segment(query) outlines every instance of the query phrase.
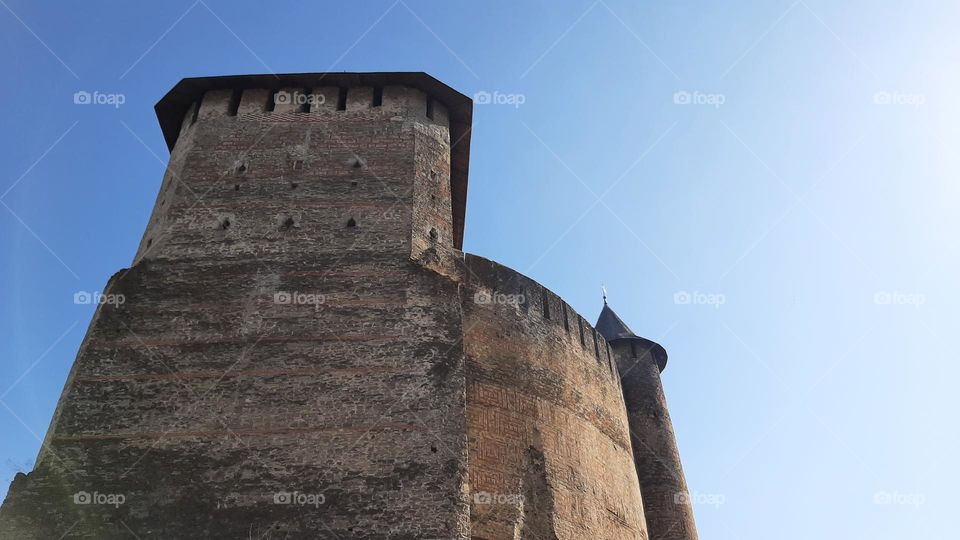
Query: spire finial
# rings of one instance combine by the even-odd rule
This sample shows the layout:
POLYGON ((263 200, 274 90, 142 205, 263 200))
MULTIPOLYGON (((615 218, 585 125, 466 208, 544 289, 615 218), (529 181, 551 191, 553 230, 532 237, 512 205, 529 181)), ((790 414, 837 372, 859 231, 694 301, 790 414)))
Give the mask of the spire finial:
POLYGON ((602 293, 602 294, 604 305, 607 305, 607 291, 604 285, 601 285, 602 293))

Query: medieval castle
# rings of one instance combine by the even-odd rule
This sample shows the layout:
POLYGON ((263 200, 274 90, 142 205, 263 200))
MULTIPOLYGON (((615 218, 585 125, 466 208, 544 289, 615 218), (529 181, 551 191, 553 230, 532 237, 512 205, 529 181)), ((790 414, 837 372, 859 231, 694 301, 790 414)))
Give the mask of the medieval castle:
POLYGON ((662 346, 635 335, 607 305, 593 327, 553 293, 526 276, 484 258, 462 252, 472 114, 471 100, 424 73, 326 73, 183 79, 155 106, 171 156, 155 206, 132 266, 113 275, 103 292, 124 297, 125 302, 99 305, 66 383, 33 471, 16 476, 0 511, 0 539, 114 538, 573 539, 693 540, 698 538, 660 377, 668 358, 662 346))

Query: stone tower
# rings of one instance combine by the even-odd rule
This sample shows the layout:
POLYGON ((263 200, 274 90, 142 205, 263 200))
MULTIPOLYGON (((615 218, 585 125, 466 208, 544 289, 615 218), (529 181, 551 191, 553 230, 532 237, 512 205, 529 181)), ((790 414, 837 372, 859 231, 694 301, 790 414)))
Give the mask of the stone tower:
MULTIPOLYGON (((103 291, 125 302, 99 305, 81 346, 32 472, 17 475, 0 510, 0 538, 378 538, 551 538, 660 539, 653 524, 676 522, 676 510, 662 505, 664 489, 680 489, 641 464, 635 441, 649 437, 657 454, 678 457, 668 422, 639 418, 665 402, 634 393, 657 390, 646 370, 626 374, 621 338, 606 338, 552 292, 511 269, 462 251, 472 108, 471 100, 423 73, 329 73, 198 78, 181 80, 155 107, 171 156, 152 215, 131 267, 114 274, 103 291), (644 504, 650 488, 655 503, 644 504)), ((688 510, 681 530, 661 538, 696 538, 688 510)))
POLYGON ((652 341, 636 336, 605 301, 596 328, 608 341, 613 352, 622 383, 635 463, 640 484, 650 537, 659 540, 694 540, 698 538, 693 518, 692 506, 660 377, 667 363, 667 354, 663 347, 652 341))

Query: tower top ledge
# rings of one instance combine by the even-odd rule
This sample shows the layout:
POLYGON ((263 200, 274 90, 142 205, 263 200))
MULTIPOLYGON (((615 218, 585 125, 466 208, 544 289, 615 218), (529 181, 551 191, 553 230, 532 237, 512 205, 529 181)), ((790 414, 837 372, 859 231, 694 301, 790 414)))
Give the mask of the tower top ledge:
POLYGON ((154 107, 168 150, 172 151, 179 135, 183 119, 194 103, 201 99, 204 93, 213 90, 227 90, 337 87, 343 88, 366 87, 403 86, 419 90, 443 104, 448 110, 451 147, 451 191, 456 247, 461 248, 465 218, 469 163, 473 100, 424 72, 333 72, 325 73, 262 74, 184 78, 165 94, 154 107))

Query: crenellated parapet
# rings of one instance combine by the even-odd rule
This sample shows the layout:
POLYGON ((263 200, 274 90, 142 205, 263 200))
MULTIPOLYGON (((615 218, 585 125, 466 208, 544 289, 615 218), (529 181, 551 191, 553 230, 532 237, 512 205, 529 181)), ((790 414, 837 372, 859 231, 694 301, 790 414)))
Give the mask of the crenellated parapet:
MULTIPOLYGON (((322 86, 318 87, 292 86, 253 88, 238 87, 203 91, 189 106, 183 116, 177 141, 189 136, 198 122, 227 118, 235 118, 239 121, 291 122, 321 122, 329 118, 324 115, 341 114, 387 115, 394 122, 406 118, 450 129, 449 111, 445 104, 417 88, 397 85, 384 86, 322 86)), ((322 81, 316 84, 328 84, 322 81)))
POLYGON ((494 308, 504 317, 522 317, 528 338, 548 342, 561 347, 573 347, 577 352, 577 359, 589 360, 590 365, 598 368, 597 373, 606 377, 614 384, 619 386, 620 380, 610 344, 599 331, 558 295, 533 279, 494 261, 468 253, 464 258, 467 270, 465 279, 474 295, 473 302, 494 308))

